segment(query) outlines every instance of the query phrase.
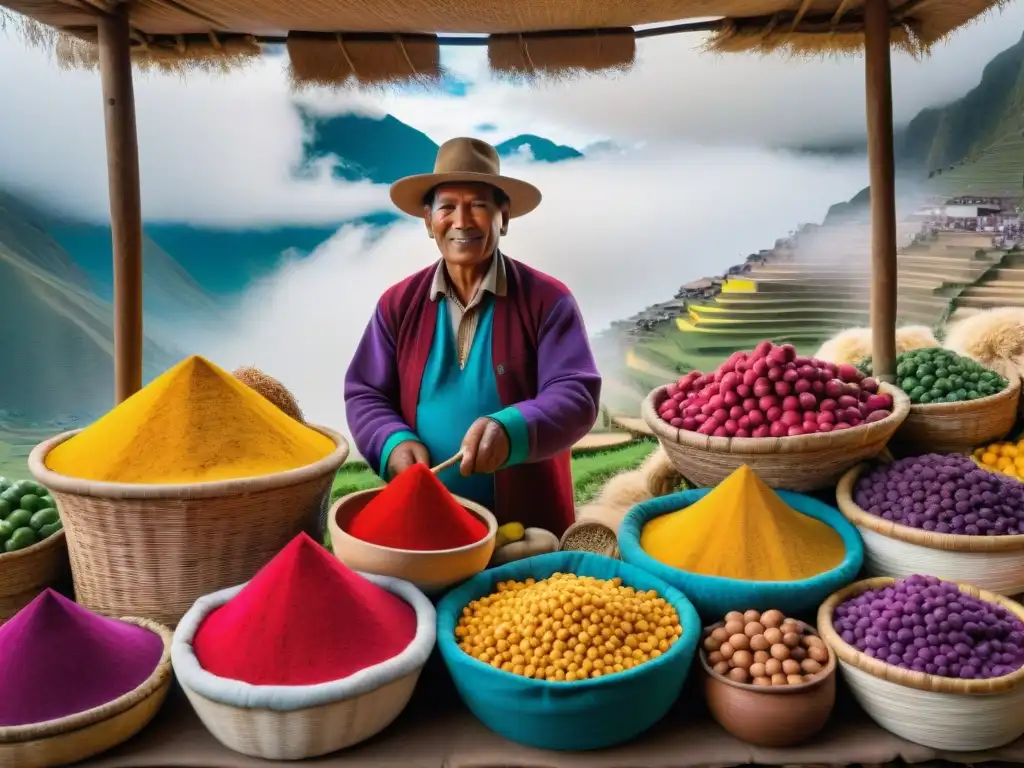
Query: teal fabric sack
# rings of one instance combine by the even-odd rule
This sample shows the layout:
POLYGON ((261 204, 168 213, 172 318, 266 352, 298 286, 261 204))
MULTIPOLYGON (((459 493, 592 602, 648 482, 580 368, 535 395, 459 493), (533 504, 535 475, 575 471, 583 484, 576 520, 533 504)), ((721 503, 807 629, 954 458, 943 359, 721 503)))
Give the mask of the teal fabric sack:
POLYGON ((640 535, 645 524, 662 515, 688 507, 709 493, 709 488, 683 491, 640 503, 628 512, 619 528, 619 545, 622 559, 655 575, 660 579, 682 591, 693 603, 706 624, 720 621, 725 614, 732 611, 779 609, 789 616, 814 615, 818 607, 830 594, 855 580, 862 566, 864 555, 863 543, 857 530, 839 511, 814 498, 788 491, 775 491, 789 506, 832 527, 842 538, 846 551, 845 559, 835 568, 808 579, 788 582, 778 581, 756 582, 696 574, 671 567, 653 558, 640 547, 640 535))
POLYGON ((698 613, 683 594, 649 573, 622 562, 585 552, 556 552, 517 561, 478 574, 447 594, 438 605, 438 646, 461 697, 473 714, 493 731, 513 741, 541 749, 581 751, 610 747, 634 738, 658 722, 676 702, 686 680, 701 631, 698 613), (473 600, 491 594, 499 581, 545 578, 557 572, 607 579, 619 576, 624 584, 641 589, 653 589, 676 609, 684 634, 666 653, 635 668, 600 678, 568 683, 540 681, 497 670, 460 650, 453 632, 464 607, 473 600))

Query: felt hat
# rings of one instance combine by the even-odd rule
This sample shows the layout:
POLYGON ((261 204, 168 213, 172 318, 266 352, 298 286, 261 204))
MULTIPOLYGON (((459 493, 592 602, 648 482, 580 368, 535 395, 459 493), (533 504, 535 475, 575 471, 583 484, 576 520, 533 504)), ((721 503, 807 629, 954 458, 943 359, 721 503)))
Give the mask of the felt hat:
POLYGON ((496 149, 486 142, 476 139, 463 137, 449 140, 439 147, 433 173, 414 175, 400 179, 391 185, 390 194, 392 202, 401 210, 410 215, 418 217, 423 215, 424 198, 429 191, 441 184, 478 183, 487 184, 501 190, 509 199, 510 217, 522 216, 534 210, 540 204, 542 196, 539 190, 527 182, 501 175, 500 170, 500 160, 496 149))

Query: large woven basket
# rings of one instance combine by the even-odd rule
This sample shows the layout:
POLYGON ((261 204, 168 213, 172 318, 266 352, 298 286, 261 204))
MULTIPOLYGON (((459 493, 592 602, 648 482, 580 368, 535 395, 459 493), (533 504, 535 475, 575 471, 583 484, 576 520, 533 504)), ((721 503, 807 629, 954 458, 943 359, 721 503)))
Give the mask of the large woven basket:
POLYGON ((656 388, 643 402, 642 414, 680 474, 700 487, 714 487, 742 465, 749 465, 765 483, 774 488, 805 492, 834 487, 844 472, 860 461, 875 457, 882 451, 910 410, 909 398, 901 390, 883 383, 880 390, 893 396, 894 406, 892 414, 883 420, 842 431, 781 438, 736 438, 714 437, 672 427, 659 417, 658 408, 667 396, 667 386, 656 388))
MULTIPOLYGON (((902 669, 868 656, 842 640, 835 630, 832 619, 836 606, 870 589, 883 588, 892 584, 895 579, 879 577, 856 582, 834 593, 820 606, 817 622, 819 633, 838 658, 840 668, 856 699, 866 713, 882 727, 902 738, 937 750, 954 751, 973 751, 998 748, 1015 740, 1024 733, 1024 668, 1002 677, 980 680, 966 680, 935 676, 902 669)), ((994 593, 964 584, 959 584, 960 591, 983 601, 1000 605, 1024 621, 1024 606, 994 593)))
POLYGON ((0 624, 12 617, 46 588, 57 584, 66 576, 69 567, 66 537, 63 529, 29 547, 0 555, 0 624))
POLYGON ((139 615, 173 627, 198 597, 248 580, 302 530, 314 535, 325 512, 334 476, 348 455, 348 443, 340 434, 323 427, 313 427, 336 442, 336 451, 313 465, 256 478, 191 484, 143 485, 86 481, 58 474, 46 468, 45 459, 51 450, 78 432, 65 432, 35 447, 29 457, 29 470, 52 493, 63 521, 77 601, 94 612, 109 616, 139 615))
POLYGON ((74 763, 102 753, 126 741, 145 727, 158 712, 166 697, 173 679, 170 659, 172 634, 168 628, 148 620, 128 617, 121 620, 143 627, 161 636, 164 648, 161 658, 152 674, 137 688, 101 706, 55 720, 27 725, 0 727, 0 766, 15 766, 19 768, 43 768, 74 763))
POLYGON ((845 517, 857 527, 863 541, 865 553, 864 569, 869 576, 901 577, 918 574, 931 575, 959 583, 969 583, 1000 594, 1015 595, 1024 592, 1024 535, 974 536, 938 533, 901 525, 871 514, 858 506, 854 500, 855 484, 870 465, 863 463, 849 470, 840 481, 836 491, 838 507, 845 517))
POLYGON ((369 739, 392 723, 408 704, 422 670, 434 648, 436 637, 436 614, 432 602, 410 583, 388 577, 361 573, 367 579, 398 596, 414 608, 417 620, 416 635, 408 647, 394 658, 362 670, 345 679, 307 686, 253 685, 216 676, 201 667, 192 647, 193 637, 207 615, 240 592, 245 584, 203 597, 185 615, 174 634, 172 662, 180 684, 203 724, 226 747, 242 754, 272 760, 297 760, 327 754, 369 739))
POLYGON ((907 416, 891 440, 894 453, 905 456, 926 453, 947 453, 968 452, 974 448, 1005 437, 1012 429, 1017 419, 1021 388, 1021 379, 1016 375, 1008 377, 1008 387, 996 394, 966 402, 919 404, 911 405, 907 416))

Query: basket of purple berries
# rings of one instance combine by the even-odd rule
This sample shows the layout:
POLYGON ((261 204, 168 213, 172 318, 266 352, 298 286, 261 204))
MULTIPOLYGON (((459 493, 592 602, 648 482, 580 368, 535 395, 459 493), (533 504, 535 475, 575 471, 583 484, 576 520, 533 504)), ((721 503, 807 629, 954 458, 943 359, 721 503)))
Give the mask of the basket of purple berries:
POLYGON ((1024 484, 1017 479, 981 468, 970 457, 957 454, 929 454, 894 461, 859 465, 846 473, 837 487, 837 504, 843 515, 858 528, 864 543, 866 573, 870 576, 906 576, 917 573, 937 574, 1001 594, 1016 595, 1024 592, 1024 484))
POLYGON ((879 577, 856 582, 831 595, 818 611, 818 633, 836 655, 843 676, 862 709, 883 728, 907 740, 943 751, 971 751, 997 748, 1018 739, 1024 731, 1024 606, 988 591, 930 576, 913 575, 898 579, 879 577))

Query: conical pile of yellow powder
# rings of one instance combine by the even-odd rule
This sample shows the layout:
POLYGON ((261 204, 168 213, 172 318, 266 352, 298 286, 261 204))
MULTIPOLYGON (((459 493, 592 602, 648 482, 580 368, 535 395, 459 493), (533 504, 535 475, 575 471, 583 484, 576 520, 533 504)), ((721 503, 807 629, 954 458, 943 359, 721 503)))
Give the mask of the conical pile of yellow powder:
POLYGON ((46 458, 46 467, 62 475, 89 480, 141 484, 174 484, 219 481, 261 476, 306 466, 328 456, 336 447, 331 439, 289 417, 268 400, 204 358, 195 355, 179 363, 77 435, 53 449, 46 458))
POLYGON ((700 500, 688 507, 656 518, 645 525, 641 533, 640 545, 650 556, 669 566, 692 573, 750 581, 791 581, 809 578, 834 568, 845 558, 845 546, 839 534, 827 524, 792 509, 745 464, 734 472, 700 500))

